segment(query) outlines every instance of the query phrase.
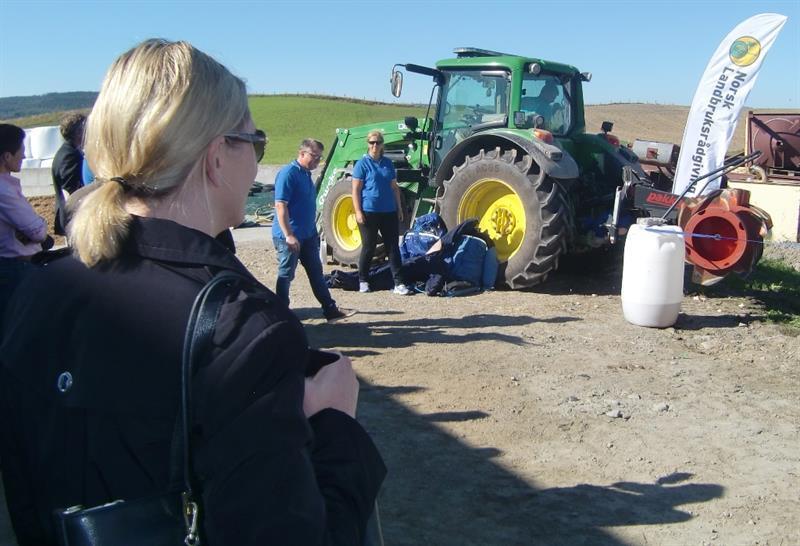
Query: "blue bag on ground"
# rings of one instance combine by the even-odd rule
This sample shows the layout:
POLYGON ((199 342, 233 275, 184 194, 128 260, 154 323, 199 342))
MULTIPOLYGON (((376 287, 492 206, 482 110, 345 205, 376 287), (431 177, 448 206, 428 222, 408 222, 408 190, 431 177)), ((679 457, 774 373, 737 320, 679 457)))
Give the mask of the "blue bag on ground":
POLYGON ((425 255, 434 243, 440 239, 447 231, 445 223, 437 213, 428 213, 415 219, 410 230, 405 233, 400 247, 401 257, 404 262, 416 257, 425 255))
POLYGON ((482 289, 492 289, 496 286, 499 264, 497 257, 497 252, 495 247, 491 247, 487 251, 484 258, 482 277, 482 289))
POLYGON ((483 287, 484 264, 485 258, 488 248, 486 242, 481 238, 468 235, 464 235, 459 242, 450 256, 446 256, 444 260, 448 267, 450 276, 453 280, 466 281, 478 287, 483 287))

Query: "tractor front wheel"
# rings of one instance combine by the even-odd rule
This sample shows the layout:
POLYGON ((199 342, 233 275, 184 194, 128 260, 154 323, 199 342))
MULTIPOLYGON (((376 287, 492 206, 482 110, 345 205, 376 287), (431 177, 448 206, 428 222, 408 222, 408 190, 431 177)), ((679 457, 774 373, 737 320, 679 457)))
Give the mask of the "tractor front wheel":
POLYGON ((348 176, 335 184, 327 194, 323 207, 322 226, 326 243, 331 249, 334 260, 343 265, 353 266, 357 265, 361 247, 361 236, 359 231, 352 199, 352 179, 348 176))
POLYGON ((518 159, 518 151, 497 149, 489 151, 481 150, 477 155, 467 156, 462 164, 454 169, 453 177, 446 181, 441 207, 441 215, 450 230, 468 218, 478 218, 478 227, 494 241, 503 276, 498 280, 513 290, 533 286, 544 281, 549 273, 558 267, 559 257, 566 252, 568 228, 568 209, 561 187, 552 179, 544 174, 527 154, 518 159))
MULTIPOLYGON (((340 264, 357 268, 361 249, 361 236, 356 218, 352 197, 352 178, 348 176, 335 184, 326 197, 323 206, 322 230, 325 242, 331 249, 333 259, 340 264)), ((385 259, 386 255, 383 243, 379 236, 374 255, 373 263, 380 263, 385 259)))

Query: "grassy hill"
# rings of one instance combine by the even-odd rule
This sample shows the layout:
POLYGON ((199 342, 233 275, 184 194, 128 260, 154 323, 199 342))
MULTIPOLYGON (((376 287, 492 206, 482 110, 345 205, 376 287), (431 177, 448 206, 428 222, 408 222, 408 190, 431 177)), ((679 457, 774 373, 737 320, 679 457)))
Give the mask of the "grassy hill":
POLYGON ((50 93, 42 95, 9 97, 0 97, 0 119, 9 119, 40 115, 55 112, 70 110, 90 109, 94 103, 98 92, 66 92, 64 93, 50 93))
MULTIPOLYGON (((250 106, 256 125, 268 133, 270 140, 263 164, 278 164, 287 162, 294 158, 299 142, 306 137, 316 138, 330 147, 337 127, 350 127, 380 121, 398 120, 410 115, 423 116, 426 108, 418 105, 397 105, 342 98, 306 95, 250 96, 250 106)), ((640 103, 624 104, 590 105, 586 107, 587 132, 599 132, 601 123, 606 120, 614 122, 613 133, 624 141, 631 141, 637 138, 667 142, 680 143, 689 110, 688 106, 645 104, 640 103)), ((46 125, 57 125, 65 112, 60 111, 0 121, 14 123, 23 127, 32 127, 46 125)), ((744 108, 730 148, 730 152, 741 151, 744 146, 744 118, 748 109, 744 108)))
POLYGON ((268 164, 284 163, 294 158, 300 141, 308 137, 318 139, 328 147, 333 141, 336 128, 350 127, 374 122, 401 119, 409 115, 424 116, 425 108, 409 105, 394 105, 328 97, 298 96, 276 95, 278 96, 250 96, 250 107, 256 126, 265 130, 270 140, 263 163, 268 164))

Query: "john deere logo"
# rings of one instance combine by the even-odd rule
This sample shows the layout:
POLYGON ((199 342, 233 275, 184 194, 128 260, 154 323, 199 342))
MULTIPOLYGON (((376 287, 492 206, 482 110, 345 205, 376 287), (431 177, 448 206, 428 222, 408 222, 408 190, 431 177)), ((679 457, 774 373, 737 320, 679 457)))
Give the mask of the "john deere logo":
POLYGON ((734 41, 729 52, 729 56, 732 62, 741 67, 751 66, 758 58, 761 52, 761 44, 755 38, 748 36, 743 36, 734 41))

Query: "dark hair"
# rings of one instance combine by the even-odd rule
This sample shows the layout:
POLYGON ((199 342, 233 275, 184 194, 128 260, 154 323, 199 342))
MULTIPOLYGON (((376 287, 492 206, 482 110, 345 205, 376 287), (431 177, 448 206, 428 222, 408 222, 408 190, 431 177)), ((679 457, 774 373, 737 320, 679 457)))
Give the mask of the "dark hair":
POLYGON ((0 124, 0 155, 7 152, 15 155, 19 150, 24 142, 25 134, 24 130, 14 125, 8 124, 0 124))
POLYGON ((60 131, 63 138, 68 142, 72 143, 80 130, 83 130, 86 120, 86 115, 79 113, 71 113, 63 118, 60 125, 60 131))

